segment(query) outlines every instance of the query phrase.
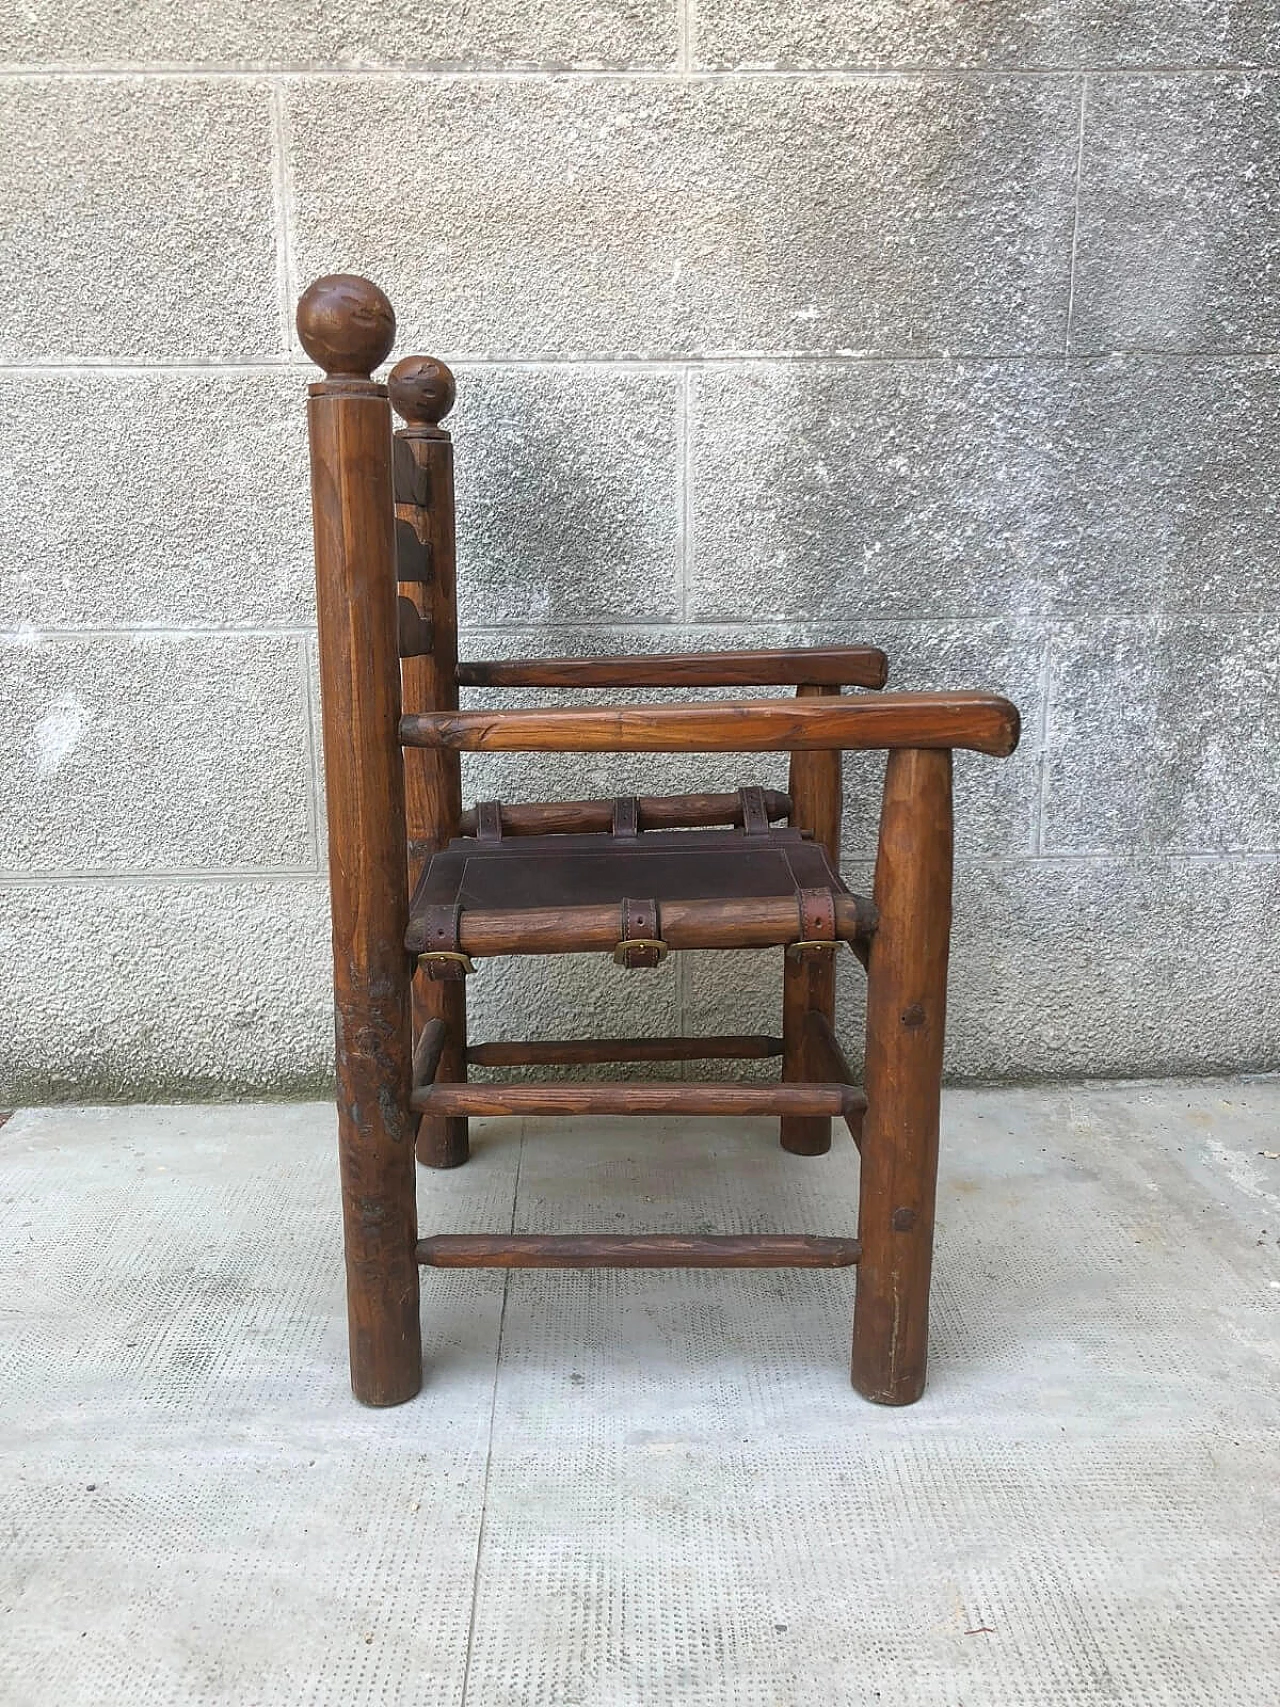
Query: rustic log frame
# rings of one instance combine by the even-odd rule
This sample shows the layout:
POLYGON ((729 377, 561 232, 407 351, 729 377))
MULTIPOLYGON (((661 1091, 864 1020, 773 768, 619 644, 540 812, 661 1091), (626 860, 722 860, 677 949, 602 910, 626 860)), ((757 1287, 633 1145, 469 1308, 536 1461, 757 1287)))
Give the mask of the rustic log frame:
MULTIPOLYGON (((924 1389, 951 896, 953 748, 1006 756, 1018 740, 1017 709, 993 694, 903 694, 842 698, 842 687, 882 688, 887 660, 870 646, 631 658, 519 660, 458 664, 452 446, 440 422, 453 401, 453 376, 433 358, 408 358, 391 372, 390 397, 407 424, 392 436, 387 390, 370 378, 395 336, 391 304, 369 281, 341 275, 316 281, 299 303, 298 332, 327 378, 311 388, 310 427, 334 945, 338 1096, 353 1391, 380 1406, 411 1398, 421 1385, 418 1266, 858 1266, 851 1379, 870 1400, 910 1404, 924 1389), (793 901, 663 902, 661 947, 784 945, 783 1037, 575 1040, 467 1045, 463 978, 410 979, 408 890, 432 855, 460 836, 584 834, 744 822, 747 798, 717 795, 548 803, 462 812, 461 752, 790 752, 789 794, 752 792, 747 835, 784 815, 838 866, 842 804, 841 751, 888 751, 872 903, 826 890, 824 930, 806 929, 793 901), (416 1238, 411 1110, 419 1110, 418 1159, 437 1168, 466 1162, 470 1114, 777 1114, 785 1149, 812 1156, 829 1148, 831 1118, 843 1117, 862 1152, 857 1238, 474 1234, 416 1238), (780 1081, 468 1084, 467 1061, 492 1066, 780 1056, 780 1081), (477 712, 459 710, 458 687, 794 686, 796 698, 477 712), (835 955, 842 940, 854 948, 868 973, 866 1095, 857 1086, 834 1031, 835 955)), ((463 911, 449 958, 613 947, 619 937, 616 906, 463 911)))

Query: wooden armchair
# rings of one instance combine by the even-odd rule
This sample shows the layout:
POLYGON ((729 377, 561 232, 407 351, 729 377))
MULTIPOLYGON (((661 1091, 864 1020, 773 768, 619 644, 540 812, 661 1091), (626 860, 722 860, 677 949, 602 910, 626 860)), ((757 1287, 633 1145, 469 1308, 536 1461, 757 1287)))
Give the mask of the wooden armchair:
POLYGON ((858 1266, 851 1378, 869 1400, 910 1404, 924 1387, 951 897, 951 749, 1005 756, 1017 745, 1018 711, 1004 698, 980 693, 840 695, 843 688, 881 689, 887 660, 875 647, 474 663, 458 662, 451 441, 439 425, 455 397, 448 368, 425 357, 400 361, 385 387, 370 378, 394 343, 393 309, 370 282, 344 274, 316 281, 299 302, 298 331, 326 379, 311 387, 309 413, 334 946, 338 1100, 353 1391, 364 1403, 389 1406, 414 1396, 421 1383, 418 1267, 858 1266), (804 1156, 829 1148, 832 1117, 843 1117, 862 1153, 857 1237, 460 1233, 417 1239, 413 1151, 433 1168, 467 1161, 469 1116, 594 1114, 778 1115, 783 1147, 804 1156), (600 951, 610 977, 656 964, 671 950, 778 947, 783 983, 783 1035, 467 1043, 464 982, 480 957, 600 951), (460 754, 492 752, 789 752, 789 790, 462 807, 460 754), (782 1057, 778 1082, 468 1083, 466 1067, 772 1057, 782 1057), (873 898, 853 896, 840 878, 841 751, 888 749, 873 898), (520 710, 459 710, 458 687, 610 689, 728 686, 795 689, 795 697, 520 710), (856 1086, 834 1030, 835 955, 847 942, 868 974, 865 1092, 856 1086), (392 436, 388 396, 407 424, 392 436))

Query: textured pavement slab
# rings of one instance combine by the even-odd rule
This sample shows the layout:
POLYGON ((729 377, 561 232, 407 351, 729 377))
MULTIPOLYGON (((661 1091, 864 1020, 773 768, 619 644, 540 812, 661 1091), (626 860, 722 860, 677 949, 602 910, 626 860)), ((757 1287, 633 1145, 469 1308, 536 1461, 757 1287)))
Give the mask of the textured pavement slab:
MULTIPOLYGON (((0 1703, 13 1704, 359 1703, 800 1707, 809 1703, 1029 1707, 1271 1707, 1280 1696, 1275 1454, 1280 1413, 1280 1157, 1280 1083, 1229 1081, 953 1092, 946 1099, 931 1385, 919 1406, 895 1412, 864 1405, 848 1387, 849 1273, 428 1274, 423 1305, 429 1379, 418 1401, 390 1412, 363 1411, 347 1393, 331 1110, 317 1104, 25 1111, 0 1128, 0 1190, 6 1225, 0 1317, 0 1703)), ((858 1163, 850 1145, 809 1161, 780 1153, 768 1122, 486 1122, 468 1168, 420 1178, 423 1230, 845 1230, 853 1220, 858 1163)))

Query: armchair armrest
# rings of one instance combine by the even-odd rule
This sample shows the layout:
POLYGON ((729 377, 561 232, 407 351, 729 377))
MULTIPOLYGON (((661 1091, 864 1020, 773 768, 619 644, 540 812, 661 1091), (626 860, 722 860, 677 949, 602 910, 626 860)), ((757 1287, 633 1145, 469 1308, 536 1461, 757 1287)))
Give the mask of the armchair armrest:
POLYGON ((402 744, 462 751, 597 752, 876 750, 881 749, 968 749, 1003 758, 1015 749, 1019 734, 1019 712, 1006 698, 986 693, 906 693, 863 698, 826 697, 794 700, 748 700, 699 705, 640 705, 589 708, 443 712, 405 716, 399 725, 402 744))
POLYGON ((881 689, 887 679, 888 657, 877 648, 862 645, 586 658, 561 658, 460 662, 455 676, 460 685, 483 687, 637 688, 641 687, 782 686, 807 684, 881 689))

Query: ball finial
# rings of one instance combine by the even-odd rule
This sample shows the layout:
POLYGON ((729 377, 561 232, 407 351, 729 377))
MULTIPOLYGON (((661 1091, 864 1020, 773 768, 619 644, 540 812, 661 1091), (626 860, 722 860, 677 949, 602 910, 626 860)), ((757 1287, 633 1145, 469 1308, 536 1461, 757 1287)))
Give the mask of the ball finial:
POLYGON ((299 337, 308 356, 331 378, 369 378, 375 368, 387 358, 395 339, 395 314, 387 297, 374 283, 358 275, 338 274, 321 277, 310 285, 298 303, 296 322, 299 337))
POLYGON ((456 382, 450 369, 437 359, 424 356, 409 356, 397 363, 388 376, 387 385, 392 404, 397 413, 411 426, 437 426, 452 407, 456 396, 456 382))

